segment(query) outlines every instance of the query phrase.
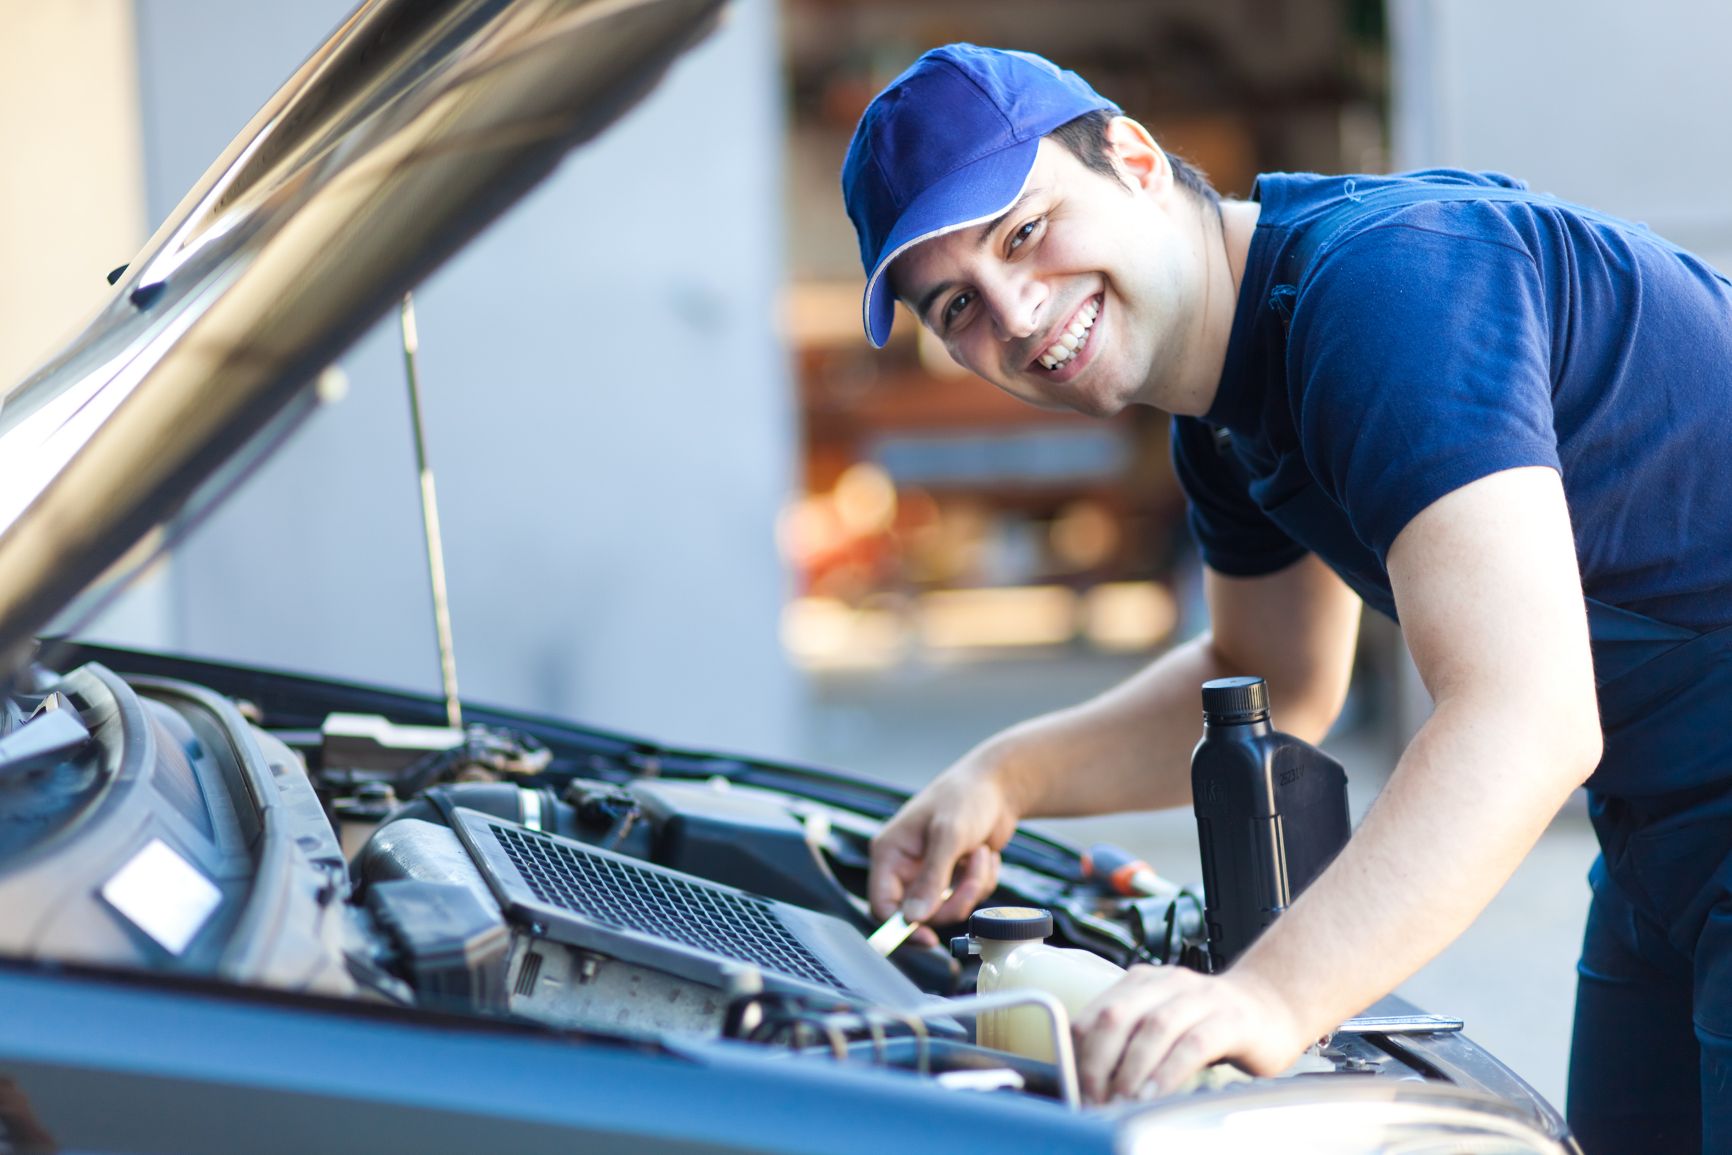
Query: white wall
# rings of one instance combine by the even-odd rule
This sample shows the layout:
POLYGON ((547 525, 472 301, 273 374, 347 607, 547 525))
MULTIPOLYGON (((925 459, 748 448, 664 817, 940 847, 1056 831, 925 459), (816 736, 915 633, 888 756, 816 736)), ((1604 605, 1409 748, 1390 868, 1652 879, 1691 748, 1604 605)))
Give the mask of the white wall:
POLYGON ((1640 5, 1621 0, 1390 0, 1395 108, 1393 149, 1399 168, 1443 164, 1501 169, 1526 179, 1537 189, 1648 223, 1655 230, 1725 269, 1732 269, 1732 6, 1721 0, 1658 0, 1640 5))
MULTIPOLYGON (((140 130, 134 14, 131 0, 0 0, 0 255, 6 274, 0 277, 0 389, 10 388, 71 337, 111 291, 104 274, 130 258, 146 237, 144 174, 140 130)), ((108 616, 112 632, 139 645, 161 647, 173 643, 172 608, 165 566, 158 566, 140 582, 132 596, 108 616)))
MULTIPOLYGON (((776 642, 776 624, 786 581, 771 538, 775 513, 792 485, 793 423, 788 367, 772 332, 772 303, 780 278, 780 119, 772 0, 743 0, 721 32, 678 65, 663 87, 416 294, 430 453, 438 476, 460 679, 465 697, 562 714, 664 740, 784 753, 791 748, 799 687, 776 642)), ((395 318, 345 358, 349 399, 322 415, 177 553, 170 581, 174 644, 189 652, 432 690, 439 684, 395 318)), ((350 7, 346 0, 138 0, 137 16, 149 217, 159 221, 244 122, 350 7)))
POLYGON ((135 252, 144 235, 142 160, 139 147, 133 16, 130 0, 0 0, 0 254, 6 265, 0 280, 0 389, 11 386, 64 341, 109 291, 104 275, 135 252))

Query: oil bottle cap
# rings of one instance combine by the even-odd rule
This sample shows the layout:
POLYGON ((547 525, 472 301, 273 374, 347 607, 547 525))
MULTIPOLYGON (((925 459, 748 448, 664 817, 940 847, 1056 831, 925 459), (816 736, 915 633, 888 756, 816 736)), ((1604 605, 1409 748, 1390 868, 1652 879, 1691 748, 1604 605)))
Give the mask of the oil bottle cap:
POLYGON ((1256 676, 1213 679, 1202 685, 1202 699, 1205 718, 1211 721, 1231 722, 1250 721, 1267 716, 1269 709, 1268 689, 1264 678, 1256 676))
POLYGON ((1045 939, 1053 933, 1053 919, 1050 912, 1042 908, 1009 906, 981 908, 973 913, 969 920, 969 931, 972 938, 991 941, 1025 941, 1045 939))

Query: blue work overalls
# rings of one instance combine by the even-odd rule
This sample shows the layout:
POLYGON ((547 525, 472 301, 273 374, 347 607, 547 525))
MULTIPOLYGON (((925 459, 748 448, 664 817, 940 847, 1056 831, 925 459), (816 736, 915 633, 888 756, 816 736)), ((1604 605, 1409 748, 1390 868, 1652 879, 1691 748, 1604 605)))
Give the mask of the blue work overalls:
MULTIPOLYGON (((1588 783, 1591 816, 1603 851, 1589 875, 1594 893, 1584 937, 1571 1056, 1567 1117, 1586 1155, 1732 1154, 1732 625, 1701 634, 1589 598, 1587 604, 1604 744, 1602 761, 1588 783)), ((1329 246, 1358 222, 1388 208, 1421 201, 1487 200, 1558 204, 1551 197, 1511 188, 1409 186, 1370 191, 1308 225, 1286 254, 1288 279, 1268 303, 1286 322, 1307 276, 1329 246)), ((1331 564, 1367 603, 1395 616, 1383 570, 1333 506, 1312 487, 1285 483, 1274 488, 1302 495, 1286 499, 1272 520, 1331 564)), ((1292 460, 1249 462, 1255 472, 1310 471, 1296 454, 1292 460)), ((1607 219, 1590 210, 1568 206, 1584 218, 1607 219)))
MULTIPOLYGON (((1732 625, 1701 634, 1590 599, 1586 600, 1604 742, 1603 759, 1588 783, 1591 814, 1603 852, 1590 875, 1594 891, 1579 970, 1567 1116, 1587 1155, 1658 1155, 1700 1151, 1732 1155, 1732 625)), ((1320 490, 1309 484, 1286 487, 1277 523, 1331 564, 1367 604, 1393 617, 1395 604, 1375 559, 1320 490)), ((1230 452, 1269 477, 1309 469, 1297 454, 1267 461, 1239 438, 1230 452)))
POLYGON ((1732 626, 1700 634, 1589 600, 1589 618, 1605 743, 1603 760, 1588 784, 1592 819, 1603 850, 1590 875, 1594 892, 1580 961, 1567 1116, 1587 1155, 1732 1152, 1732 626))

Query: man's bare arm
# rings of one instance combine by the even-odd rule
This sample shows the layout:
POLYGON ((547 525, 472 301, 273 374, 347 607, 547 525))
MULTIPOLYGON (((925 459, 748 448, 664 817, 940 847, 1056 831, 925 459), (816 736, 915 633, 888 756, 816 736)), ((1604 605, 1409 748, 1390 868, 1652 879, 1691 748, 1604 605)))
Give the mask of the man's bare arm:
POLYGON ((874 842, 871 891, 874 908, 883 916, 900 905, 912 919, 925 912, 954 875, 955 893, 929 920, 941 923, 963 917, 993 887, 997 851, 1008 841, 1017 821, 1030 817, 1086 814, 1184 804, 1189 798, 1188 756, 1201 731, 1200 683, 1211 678, 1254 672, 1270 680, 1277 724, 1308 738, 1319 738, 1338 712, 1349 679, 1360 601, 1320 561, 1307 557, 1277 573, 1247 580, 1208 573, 1205 580, 1215 630, 1162 656, 1131 680, 1088 702, 1027 721, 990 738, 959 760, 910 801, 874 842))
POLYGON ((1214 678, 1255 673, 1269 681, 1275 725, 1314 742, 1320 740, 1339 712, 1350 679, 1361 601, 1322 563, 1310 555, 1276 573, 1251 579, 1204 571, 1212 630, 1162 656, 1133 678, 1081 705, 1029 721, 991 740, 1004 774, 1028 818, 1080 815, 1181 805, 1190 802, 1189 755, 1201 733, 1201 683, 1214 678))
POLYGON ((1079 1066, 1086 1090, 1097 1096, 1134 1091, 1150 1077, 1169 1086, 1213 1060, 1232 1057, 1256 1073, 1277 1072, 1309 1041, 1392 989, 1460 934, 1508 878, 1569 794, 1591 773, 1600 756, 1600 736, 1588 636, 1569 518, 1559 477, 1548 469, 1518 469, 1490 476, 1450 494, 1420 513, 1397 539, 1388 560, 1405 635, 1437 708, 1407 749, 1377 803, 1340 857, 1225 975, 1210 978, 1167 968, 1139 968, 1078 1020, 1083 1042, 1079 1066))

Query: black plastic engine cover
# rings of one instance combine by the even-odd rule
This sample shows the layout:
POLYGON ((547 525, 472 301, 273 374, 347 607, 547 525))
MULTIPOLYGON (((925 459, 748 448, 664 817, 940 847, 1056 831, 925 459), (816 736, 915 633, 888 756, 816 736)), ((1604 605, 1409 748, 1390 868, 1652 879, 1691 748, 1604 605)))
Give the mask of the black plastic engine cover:
POLYGON ((868 923, 849 900, 801 822, 779 800, 736 789, 719 789, 706 785, 662 781, 633 783, 629 788, 656 831, 653 859, 658 864, 768 897, 840 917, 859 927, 868 923))

